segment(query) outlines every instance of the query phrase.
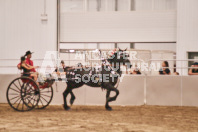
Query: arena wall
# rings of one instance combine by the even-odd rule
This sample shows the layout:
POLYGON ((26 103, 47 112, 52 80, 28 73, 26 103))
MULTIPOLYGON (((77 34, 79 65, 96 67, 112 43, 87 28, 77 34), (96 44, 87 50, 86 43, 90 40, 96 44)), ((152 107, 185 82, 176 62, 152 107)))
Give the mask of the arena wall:
MULTIPOLYGON (((118 87, 120 94, 115 102, 110 103, 113 105, 153 105, 176 106, 198 106, 198 101, 197 103, 198 95, 197 97, 198 90, 197 85, 198 87, 198 76, 143 76, 124 76, 118 87)), ((92 88, 85 85, 81 88, 73 90, 76 98, 74 105, 105 105, 105 100, 106 92, 101 90, 100 88, 92 88)), ((6 75, 1 74, 0 77, 0 103, 7 103, 6 96, 6 91, 8 86, 11 81, 20 75, 6 75)), ((53 85, 54 91, 54 95, 53 99, 51 103, 53 105, 58 105, 63 104, 63 99, 62 94, 66 86, 66 82, 58 82, 53 85)), ((70 94, 67 98, 69 102, 70 94)), ((111 97, 114 93, 112 91, 111 97)))
POLYGON ((156 12, 150 11, 136 11, 134 12, 116 12, 118 13, 110 12, 106 12, 100 13, 94 12, 70 13, 72 12, 61 13, 60 17, 61 17, 60 21, 61 25, 60 38, 60 42, 77 42, 75 43, 82 42, 176 42, 176 11, 160 11, 156 12))
POLYGON ((148 78, 147 76, 146 89, 146 100, 148 105, 170 105, 177 106, 181 105, 181 77, 179 76, 149 76, 148 78))
MULTIPOLYGON (((177 54, 176 58, 179 60, 182 59, 187 59, 188 57, 188 52, 197 52, 198 50, 198 45, 197 47, 198 41, 197 37, 198 31, 198 24, 197 26, 198 20, 198 13, 197 15, 198 10, 197 5, 198 5, 198 1, 196 0, 192 0, 188 1, 184 0, 177 0, 177 46, 176 50, 177 54)), ((188 66, 188 62, 185 62, 177 61, 177 64, 175 64, 179 67, 186 67, 188 66)), ((183 75, 187 74, 188 69, 177 69, 177 71, 183 74, 183 75)))
POLYGON ((5 59, 0 61, 4 67, 7 64, 13 63, 8 60, 11 59, 20 59, 21 56, 24 55, 27 50, 31 50, 31 51, 35 52, 34 59, 43 59, 44 55, 45 55, 46 51, 57 51, 57 4, 56 0, 47 0, 45 6, 44 1, 40 0, 30 0, 26 1, 22 0, 0 0, 0 36, 0 59, 5 59), (44 5, 46 8, 47 20, 45 21, 42 20, 41 14, 44 14, 44 5))

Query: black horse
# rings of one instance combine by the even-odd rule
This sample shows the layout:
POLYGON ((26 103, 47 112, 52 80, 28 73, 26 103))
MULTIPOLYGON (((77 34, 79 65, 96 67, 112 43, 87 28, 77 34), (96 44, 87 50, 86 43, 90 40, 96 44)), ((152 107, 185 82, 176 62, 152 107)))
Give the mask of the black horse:
POLYGON ((63 93, 64 104, 64 108, 65 110, 69 110, 70 108, 67 104, 66 98, 69 93, 71 94, 70 104, 72 105, 75 99, 75 97, 72 91, 73 89, 78 88, 84 85, 85 84, 92 87, 96 87, 100 88, 107 90, 106 97, 106 102, 105 107, 108 111, 113 109, 109 106, 109 102, 114 101, 115 101, 117 97, 119 94, 119 90, 115 86, 119 81, 119 76, 121 76, 122 72, 120 69, 121 64, 122 65, 127 65, 127 67, 132 67, 128 58, 129 56, 130 55, 126 53, 126 50, 122 50, 120 49, 114 53, 111 57, 102 61, 103 62, 101 66, 101 67, 96 68, 96 67, 83 67, 74 68, 66 70, 66 76, 67 82, 66 80, 67 85, 66 89, 63 93), (117 94, 116 95, 112 97, 110 97, 110 92, 113 91, 117 94))

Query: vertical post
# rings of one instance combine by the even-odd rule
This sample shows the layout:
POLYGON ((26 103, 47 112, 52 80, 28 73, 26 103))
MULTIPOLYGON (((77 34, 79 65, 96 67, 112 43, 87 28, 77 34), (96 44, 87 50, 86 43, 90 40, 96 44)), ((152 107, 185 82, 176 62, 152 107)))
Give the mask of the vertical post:
POLYGON ((84 91, 85 94, 84 99, 84 105, 87 105, 86 98, 86 91, 87 91, 85 86, 84 91))
POLYGON ((101 1, 99 0, 97 0, 97 11, 99 12, 100 11, 100 7, 101 1))
POLYGON ((147 90, 147 74, 144 74, 144 105, 148 104, 147 103, 147 94, 146 96, 147 90))
POLYGON ((115 11, 118 11, 118 0, 115 0, 115 11))
POLYGON ((130 0, 130 4, 131 8, 130 11, 135 11, 135 0, 130 0))
POLYGON ((132 1, 130 0, 128 0, 128 11, 131 11, 132 9, 132 1))
POLYGON ((118 46, 116 42, 115 44, 115 48, 118 48, 118 46))
POLYGON ((180 83, 181 87, 181 107, 183 104, 183 100, 182 102, 183 94, 183 76, 181 75, 180 74, 181 78, 181 82, 180 80, 181 84, 180 83))
POLYGON ((91 55, 91 67, 93 67, 93 62, 92 57, 93 59, 92 52, 93 51, 90 51, 91 55))
POLYGON ((108 0, 105 0, 105 11, 108 11, 108 0))
POLYGON ((155 5, 154 0, 152 0, 152 4, 151 2, 152 6, 152 10, 154 10, 155 5))
POLYGON ((57 0, 57 48, 56 46, 58 53, 59 56, 60 54, 60 0, 57 0))
MULTIPOLYGON (((151 59, 149 59, 149 66, 150 66, 152 62, 151 59)), ((150 51, 150 58, 152 57, 152 51, 150 51)), ((153 71, 149 70, 150 75, 153 73, 151 72, 153 71)))
POLYGON ((135 43, 130 43, 130 49, 134 49, 135 47, 135 43))
POLYGON ((183 61, 180 62, 182 62, 181 69, 181 107, 183 104, 183 100, 182 102, 183 94, 183 70, 184 66, 183 65, 183 61))
POLYGON ((46 14, 46 0, 44 0, 44 14, 46 14))
POLYGON ((70 56, 71 54, 71 52, 67 52, 69 53, 69 66, 71 66, 70 63, 71 58, 70 60, 71 57, 70 56))
POLYGON ((88 0, 84 0, 84 11, 87 12, 88 8, 88 0))
POLYGON ((100 43, 97 43, 97 49, 100 49, 100 43))

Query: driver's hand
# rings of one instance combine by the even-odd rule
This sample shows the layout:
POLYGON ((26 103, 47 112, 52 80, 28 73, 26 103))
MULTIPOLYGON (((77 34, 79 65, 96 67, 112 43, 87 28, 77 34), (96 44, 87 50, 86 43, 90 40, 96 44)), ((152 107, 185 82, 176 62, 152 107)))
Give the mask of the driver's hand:
POLYGON ((60 75, 60 72, 58 70, 57 74, 60 75))

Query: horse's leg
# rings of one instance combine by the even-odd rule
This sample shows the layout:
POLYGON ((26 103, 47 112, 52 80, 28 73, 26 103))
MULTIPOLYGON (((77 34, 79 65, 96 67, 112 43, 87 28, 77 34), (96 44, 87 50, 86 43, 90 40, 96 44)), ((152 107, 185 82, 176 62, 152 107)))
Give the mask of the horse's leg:
POLYGON ((108 110, 112 110, 112 109, 109 105, 109 101, 108 101, 110 93, 110 90, 107 90, 106 97, 106 101, 105 108, 108 110))
POLYGON ((106 98, 106 103, 105 108, 108 110, 112 110, 112 109, 109 105, 108 103, 112 101, 115 101, 116 100, 118 95, 119 95, 119 90, 114 87, 113 85, 109 84, 107 84, 106 87, 107 91, 106 98), (116 95, 112 97, 108 97, 110 96, 110 92, 113 91, 117 94, 116 95))
POLYGON ((66 101, 67 95, 71 92, 71 88, 67 87, 65 91, 63 93, 64 107, 65 110, 70 110, 70 108, 67 104, 67 99, 66 101))
POLYGON ((73 94, 72 89, 70 93, 71 95, 70 104, 73 105, 75 99, 75 95, 73 94))
POLYGON ((117 94, 113 97, 109 97, 108 100, 109 102, 114 101, 116 100, 118 95, 119 95, 119 90, 115 88, 112 88, 111 91, 113 91, 117 94))

